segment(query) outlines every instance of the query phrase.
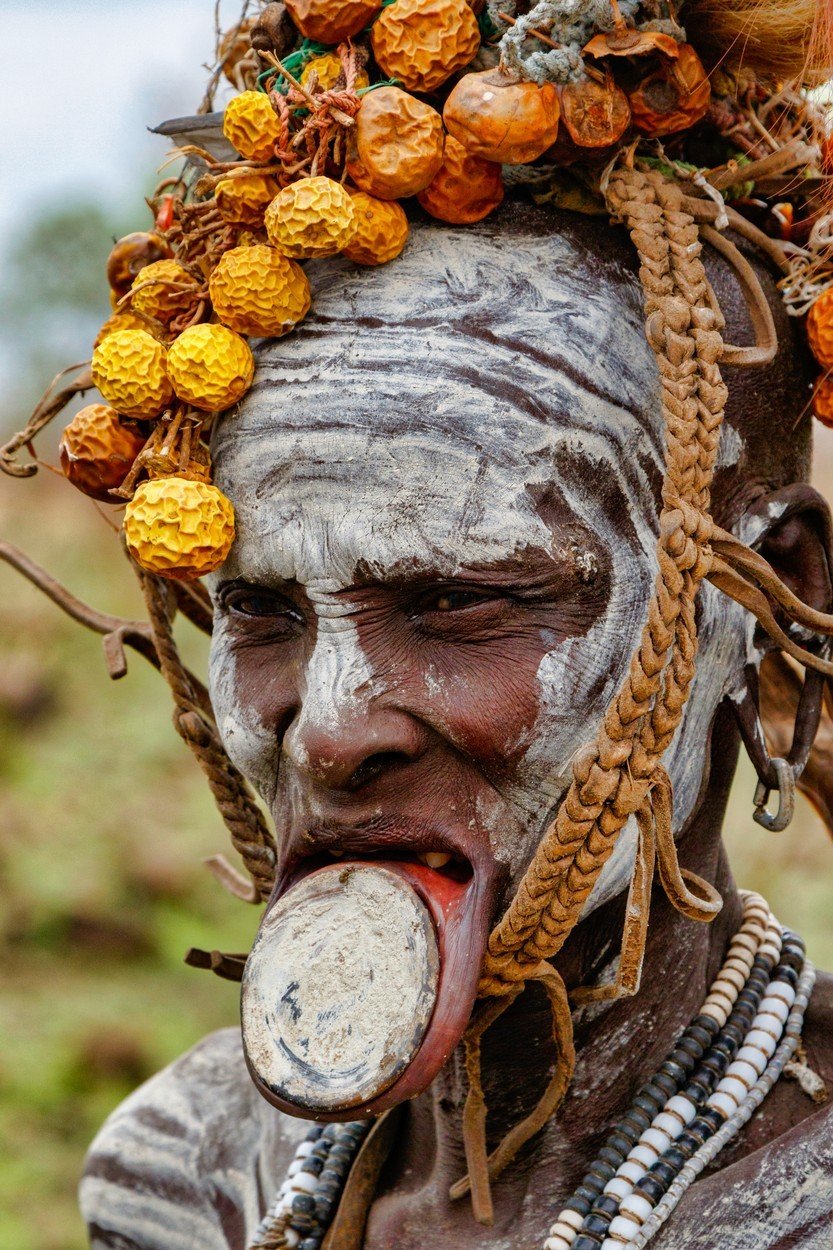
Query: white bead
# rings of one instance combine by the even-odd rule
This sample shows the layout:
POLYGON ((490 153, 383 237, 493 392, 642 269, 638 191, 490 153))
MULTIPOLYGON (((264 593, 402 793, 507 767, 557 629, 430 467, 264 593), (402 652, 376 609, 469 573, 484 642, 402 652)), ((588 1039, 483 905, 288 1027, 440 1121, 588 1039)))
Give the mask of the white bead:
POLYGON ((670 1135, 657 1128, 652 1124, 648 1129, 643 1132, 639 1145, 644 1144, 656 1150, 658 1156, 663 1154, 669 1147, 671 1143, 670 1135))
POLYGON ((283 1235, 286 1246, 292 1250, 300 1244, 300 1236, 293 1228, 288 1228, 284 1230, 283 1235))
POLYGON ((644 1169, 650 1169, 657 1160, 659 1152, 652 1147, 646 1144, 639 1144, 633 1148, 628 1157, 629 1161, 637 1162, 644 1165, 644 1169))
POLYGON ((738 1106, 743 1101, 748 1091, 746 1086, 738 1079, 727 1075, 718 1083, 716 1092, 728 1095, 738 1106))
POLYGON ((767 1033, 779 1040, 783 1032, 783 1026, 781 1021, 775 1016, 768 1012, 760 1012, 753 1021, 752 1029, 759 1029, 767 1033))
POLYGON ((777 1043, 776 1039, 771 1033, 758 1029, 752 1028, 744 1040, 747 1045, 753 1046, 761 1050, 768 1059, 772 1056, 776 1048, 777 1043))
POLYGON ((764 943, 760 949, 760 955, 771 960, 776 964, 780 956, 781 948, 781 944, 770 940, 764 943))
POLYGON ((583 1223, 583 1216, 577 1212, 570 1209, 565 1209, 559 1216, 559 1222, 563 1224, 569 1229, 576 1231, 580 1229, 583 1223))
POLYGON ((733 1115, 737 1108, 735 1101, 721 1092, 715 1091, 708 1100, 706 1106, 717 1109, 726 1119, 733 1115))
POLYGON ((292 1181, 292 1187, 296 1192, 305 1193, 311 1193, 316 1189, 318 1182, 318 1178, 310 1173, 302 1171, 296 1174, 292 1181))
POLYGON ((697 1108, 691 1100, 683 1095, 679 1094, 673 1096, 666 1105, 665 1111, 679 1117, 687 1126, 695 1117, 697 1113, 697 1108))
POLYGON ((287 1172, 287 1176, 291 1178, 301 1171, 303 1166, 303 1161, 299 1159, 294 1159, 289 1165, 287 1172))
POLYGON ((746 950, 754 957, 758 952, 758 942, 749 934, 740 930, 736 935, 731 946, 746 950))
POLYGON ((620 1200, 632 1192, 633 1186, 636 1182, 632 1182, 621 1176, 614 1176, 604 1187, 603 1193, 612 1195, 620 1200))
POLYGON ((767 1067, 766 1056, 756 1047, 744 1044, 737 1053, 736 1061, 742 1061, 750 1065, 759 1077, 767 1067))
POLYGON ((544 1243, 544 1250, 569 1250, 572 1243, 562 1236, 558 1235, 550 1235, 544 1243))
POLYGON ((303 1159, 308 1157, 312 1152, 317 1143, 312 1141, 302 1141, 296 1151, 296 1159, 303 1159))
POLYGON ((789 1015, 789 1009, 784 1001, 779 998, 766 994, 762 1002, 760 1009, 761 1013, 775 1016, 783 1026, 786 1022, 789 1015))
POLYGON ((767 997, 775 997, 783 1000, 790 1009, 795 1001, 796 993, 794 988, 786 982, 782 981, 773 981, 767 988, 767 997))
POLYGON ((616 1240, 610 1237, 606 1237, 602 1243, 601 1250, 620 1250, 621 1245, 623 1244, 620 1240, 616 1240))
POLYGON ((743 973, 738 968, 731 966, 725 966, 721 971, 718 981, 726 981, 738 992, 743 988, 746 978, 743 973))
POLYGON ((627 1215, 637 1220, 640 1225, 646 1220, 653 1210, 651 1203, 644 1196, 633 1194, 623 1200, 620 1206, 620 1214, 627 1215))
POLYGON ((737 1059, 728 1066, 726 1073, 726 1078, 735 1078, 741 1081, 747 1091, 754 1085, 759 1074, 751 1063, 737 1059))
POLYGON ((672 1140, 676 1139, 683 1131, 683 1124, 678 1117, 664 1109, 653 1121, 651 1128, 663 1132, 672 1140))
POLYGON ((636 1235, 640 1226, 635 1220, 629 1217, 619 1214, 613 1218, 609 1226, 609 1234, 615 1239, 627 1242, 632 1240, 636 1235))
MULTIPOLYGON (((645 1167, 630 1157, 619 1167, 617 1175, 631 1181, 633 1185, 637 1184, 645 1174, 645 1167)), ((653 1154, 651 1166, 654 1161, 653 1154)))

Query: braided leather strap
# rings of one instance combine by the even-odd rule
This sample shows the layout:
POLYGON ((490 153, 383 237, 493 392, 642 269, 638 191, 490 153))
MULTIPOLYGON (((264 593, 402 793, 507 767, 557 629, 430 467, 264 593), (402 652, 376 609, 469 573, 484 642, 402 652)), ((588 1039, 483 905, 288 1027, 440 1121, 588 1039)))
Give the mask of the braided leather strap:
POLYGON ((659 175, 621 167, 611 175, 607 195, 610 212, 626 224, 640 257, 640 277, 645 293, 646 333, 659 365, 666 436, 666 456, 657 552, 658 571, 642 635, 618 693, 608 709, 596 740, 580 751, 573 764, 573 780, 509 908, 491 934, 479 989, 481 995, 502 995, 560 949, 576 922, 625 822, 643 806, 652 788, 655 770, 680 721, 694 673, 697 642, 694 609, 697 592, 711 565, 710 488, 727 394, 719 370, 724 322, 704 270, 697 224, 684 204, 682 189, 659 175))

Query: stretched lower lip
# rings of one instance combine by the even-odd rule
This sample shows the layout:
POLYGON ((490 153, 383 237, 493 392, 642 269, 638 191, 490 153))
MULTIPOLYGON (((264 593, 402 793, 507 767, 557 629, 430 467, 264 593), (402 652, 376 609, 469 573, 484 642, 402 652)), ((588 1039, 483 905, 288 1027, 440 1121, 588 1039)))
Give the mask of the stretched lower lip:
MULTIPOLYGON (((457 864, 443 865, 442 871, 414 858, 361 857, 355 860, 346 855, 337 862, 345 867, 352 862, 374 865, 395 874, 407 882, 428 909, 436 928, 440 957, 436 1002, 422 1041, 411 1062, 391 1084, 366 1100, 345 1102, 344 1106, 323 1110, 290 1102, 265 1085, 251 1065, 249 1070, 260 1093, 279 1110, 301 1118, 332 1121, 347 1120, 376 1115, 419 1094, 432 1083, 462 1038, 472 1010, 491 917, 491 891, 483 875, 474 870, 461 870, 457 864)), ((302 878, 326 866, 307 863, 296 869, 273 894, 274 902, 302 878)))

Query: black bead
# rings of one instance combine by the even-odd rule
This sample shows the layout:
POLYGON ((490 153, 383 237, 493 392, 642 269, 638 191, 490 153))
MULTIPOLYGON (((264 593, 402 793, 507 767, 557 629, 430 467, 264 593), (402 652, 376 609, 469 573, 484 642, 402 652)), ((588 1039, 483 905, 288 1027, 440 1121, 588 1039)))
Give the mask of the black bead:
POLYGON ((600 1194, 604 1186, 605 1182, 592 1171, 584 1175, 580 1183, 582 1190, 595 1192, 597 1195, 600 1194))
POLYGON ((639 1195, 647 1199, 652 1205, 657 1203, 664 1194, 667 1188, 658 1177, 649 1174, 644 1176, 636 1188, 634 1192, 639 1195))
MULTIPOLYGON (((611 1165, 600 1160, 596 1160, 591 1166, 588 1176, 592 1176, 601 1182, 601 1189, 615 1175, 616 1169, 611 1165)), ((587 1182, 587 1177, 584 1177, 582 1183, 587 1182)))
POLYGON ((613 1149, 621 1151, 623 1156, 628 1154, 632 1146, 636 1140, 636 1136, 627 1135, 615 1130, 610 1135, 608 1139, 608 1143, 613 1149))
POLYGON ((803 967, 805 960, 803 953, 796 951, 782 951, 780 963, 782 966, 791 968, 799 973, 803 967))
POLYGON ((698 1081, 693 1080, 687 1085, 683 1091, 683 1095, 696 1105, 704 1101, 712 1093, 711 1089, 705 1086, 698 1081))
POLYGON ((744 1038, 748 1029, 744 1028, 740 1025, 729 1021, 724 1028, 724 1035, 732 1040, 737 1042, 739 1047, 743 1042, 744 1038))
POLYGON ((696 1043, 691 1044, 696 1047, 696 1054, 690 1052, 680 1046, 676 1047, 669 1057, 669 1061, 676 1064, 687 1073, 693 1069, 702 1054, 702 1048, 696 1043))
POLYGON ((663 1159, 659 1159, 649 1170, 649 1174, 655 1177, 667 1187, 675 1179, 677 1174, 676 1170, 663 1159))
POLYGON ((304 1161, 303 1170, 315 1176, 319 1176, 324 1166, 324 1161, 318 1157, 308 1156, 304 1161))
POLYGON ((651 1083, 660 1088, 668 1099, 677 1092, 677 1083, 666 1073, 659 1071, 653 1078, 651 1083))
POLYGON ((718 1053, 710 1052, 704 1058, 702 1062, 702 1067, 714 1075, 715 1083, 722 1076, 728 1063, 727 1057, 718 1053))
POLYGON ((653 1097, 649 1097, 645 1095, 641 1091, 634 1097, 634 1106, 644 1111, 653 1119, 658 1112, 659 1106, 657 1102, 653 1097))
POLYGON ((291 1207, 293 1214, 310 1214, 314 1212, 315 1208, 315 1200, 311 1194, 301 1193, 303 1194, 297 1194, 293 1197, 291 1207))
POLYGON ((626 1118, 615 1125, 610 1137, 617 1134, 627 1140, 631 1145, 635 1144, 641 1134, 641 1130, 637 1126, 626 1118))
POLYGON ((619 1199, 612 1194, 601 1195, 594 1207, 594 1211, 600 1214, 606 1214, 611 1217, 617 1213, 619 1208, 619 1199))
POLYGON ((572 1250, 597 1250, 601 1242, 601 1237, 589 1235, 583 1231, 577 1235, 572 1244, 572 1250))
POLYGON ((597 1235, 603 1238, 607 1233, 612 1216, 592 1212, 586 1218, 582 1229, 582 1233, 588 1235, 597 1235))
POLYGON ((797 971, 793 968, 784 966, 777 969, 773 976, 773 980, 785 982, 795 989, 798 985, 799 977, 797 971))
POLYGON ((598 1195, 596 1190, 579 1184, 575 1191, 575 1195, 587 1199, 589 1204, 588 1210, 592 1207, 598 1195))
POLYGON ((319 1159, 325 1160, 329 1155, 331 1144, 327 1141, 319 1141, 313 1148, 308 1157, 321 1158, 319 1159))
POLYGON ((298 1250, 319 1250, 321 1243, 321 1238, 315 1237, 308 1237, 299 1243, 298 1250))
POLYGON ((721 1127, 724 1122, 725 1118, 715 1107, 709 1107, 702 1110, 698 1115, 697 1120, 702 1121, 715 1131, 721 1127))
POLYGON ((719 1075, 713 1066, 706 1066, 706 1061, 704 1060, 700 1067, 693 1073, 690 1079, 690 1083, 696 1083, 705 1087, 711 1092, 719 1079, 719 1075))
POLYGON ((587 1198, 573 1194, 565 1204, 565 1209, 575 1212, 584 1217, 590 1212, 592 1204, 587 1198))
POLYGON ((598 1158, 604 1162, 612 1164, 616 1169, 620 1166, 624 1159, 624 1153, 614 1149, 607 1144, 598 1151, 598 1158))
POLYGON ((677 1174, 681 1169, 687 1160, 686 1154, 681 1150, 675 1144, 667 1149, 662 1157, 662 1161, 669 1165, 677 1174))
POLYGON ((692 1134, 689 1129, 687 1130, 676 1139, 675 1146, 686 1159, 690 1158, 699 1148, 700 1143, 692 1134))
POLYGON ((715 1033, 700 1025, 693 1025, 689 1027, 689 1036, 704 1049, 709 1046, 715 1033))
POLYGON ((672 1055, 676 1056, 676 1051, 682 1051, 688 1054, 695 1060, 699 1060, 703 1052, 703 1046, 702 1042, 684 1034, 679 1040, 672 1055))
POLYGON ((653 1118, 645 1110, 635 1107, 631 1107, 624 1118, 624 1122, 633 1123, 639 1130, 640 1135, 649 1126, 653 1118))
POLYGON ((663 1062, 660 1071, 668 1075, 675 1083, 678 1087, 686 1079, 686 1071, 681 1065, 670 1059, 663 1062))
POLYGON ((309 1129, 304 1140, 311 1142, 317 1141, 321 1137, 324 1125, 314 1124, 309 1129))
POLYGON ((339 1135, 341 1129, 341 1125, 333 1123, 329 1123, 324 1127, 321 1137, 331 1142, 335 1142, 339 1135))
POLYGON ((727 1062, 736 1054, 738 1047, 734 1040, 722 1034, 713 1042, 712 1051, 719 1055, 724 1056, 727 1062))

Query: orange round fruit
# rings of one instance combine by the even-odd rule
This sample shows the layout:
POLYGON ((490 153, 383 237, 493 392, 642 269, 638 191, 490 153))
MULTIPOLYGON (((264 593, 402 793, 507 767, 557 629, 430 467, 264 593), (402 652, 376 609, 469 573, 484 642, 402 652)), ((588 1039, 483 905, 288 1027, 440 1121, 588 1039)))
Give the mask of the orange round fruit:
POLYGON ((626 93, 610 79, 600 83, 590 77, 581 81, 569 83, 562 88, 560 102, 563 123, 571 139, 579 146, 585 148, 605 148, 619 141, 627 130, 631 119, 631 112, 626 93))
POLYGON ((347 167, 348 174, 358 188, 379 199, 391 200, 405 198, 421 191, 431 182, 442 164, 444 138, 441 117, 428 105, 396 87, 382 87, 365 95, 357 115, 347 167))
POLYGON ((104 322, 93 344, 95 349, 108 335, 119 330, 130 329, 144 330, 152 334, 151 328, 145 320, 131 312, 126 306, 122 311, 116 312, 104 322))
POLYGON ((399 81, 407 90, 424 93, 436 90, 455 72, 467 66, 478 52, 481 40, 477 19, 466 0, 397 0, 385 8, 372 27, 371 42, 377 63, 385 76, 399 81))
POLYGON ((109 255, 106 267, 107 279, 112 290, 118 299, 128 292, 140 270, 152 263, 172 257, 172 250, 163 238, 154 232, 141 231, 128 234, 117 241, 109 255))
POLYGON ((136 427, 124 422, 113 408, 103 404, 92 404, 81 409, 64 430, 59 445, 60 462, 64 474, 73 485, 85 494, 99 501, 114 503, 110 492, 122 484, 136 458, 143 449, 147 436, 136 427))
POLYGON ((215 193, 217 211, 225 222, 257 228, 262 226, 266 209, 279 190, 277 181, 266 175, 254 174, 224 177, 216 186, 215 193))
POLYGON ((352 192, 356 227, 352 240, 344 250, 343 254, 354 263, 371 266, 387 263, 401 253, 407 241, 409 230, 407 218, 401 206, 396 202, 377 199, 362 191, 352 192))
POLYGON ((210 295, 215 312, 222 322, 236 332, 254 337, 279 337, 290 331, 308 312, 311 301, 309 283, 301 267, 269 245, 258 245, 233 248, 224 254, 212 273, 210 281, 210 295))
POLYGON ((688 44, 680 44, 678 59, 666 62, 646 77, 628 96, 634 125, 642 132, 651 136, 663 136, 687 129, 703 118, 708 110, 711 97, 711 83, 697 52, 688 44))
POLYGON ((500 205, 504 197, 504 187, 500 165, 486 161, 468 152, 458 140, 450 135, 446 137, 443 164, 434 179, 417 197, 419 203, 431 215, 441 220, 456 224, 469 224, 482 220, 500 205))
POLYGON ((286 0, 286 9, 296 26, 306 38, 328 45, 334 45, 351 38, 373 22, 382 6, 381 0, 286 0))
POLYGON ((810 310, 807 320, 807 329, 810 346, 818 362, 826 369, 833 368, 833 288, 829 288, 817 299, 810 310))
POLYGON ((503 74, 499 68, 465 75, 456 85, 446 101, 443 116, 447 131, 473 155, 500 164, 524 164, 533 161, 556 141, 560 109, 557 90, 550 82, 540 86, 532 82, 517 82, 503 74))
POLYGON ((816 382, 813 393, 812 405, 814 414, 821 423, 829 428, 833 428, 833 376, 823 376, 816 382))
POLYGON ((258 91, 247 90, 232 98, 226 106, 223 121, 223 132, 225 137, 244 158, 257 162, 267 162, 274 158, 275 145, 281 140, 281 130, 279 120, 266 94, 258 91))

